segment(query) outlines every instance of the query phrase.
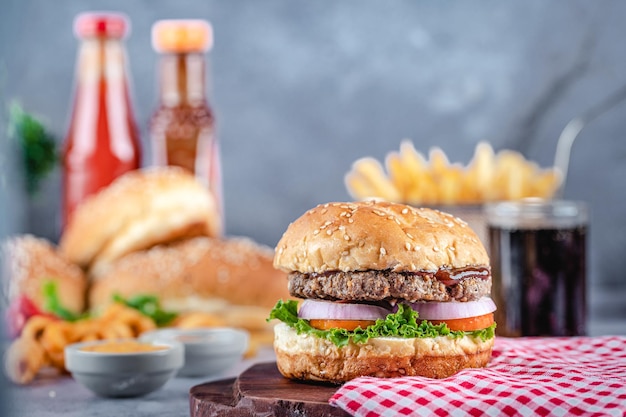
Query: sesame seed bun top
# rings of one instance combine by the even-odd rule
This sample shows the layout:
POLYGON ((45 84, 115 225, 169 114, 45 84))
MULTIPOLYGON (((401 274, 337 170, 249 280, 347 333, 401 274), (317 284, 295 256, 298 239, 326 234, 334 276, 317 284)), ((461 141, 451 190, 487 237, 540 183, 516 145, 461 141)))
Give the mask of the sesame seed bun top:
POLYGON ((447 213, 427 208, 416 208, 398 203, 368 201, 348 203, 337 202, 320 205, 310 210, 290 224, 277 245, 273 266, 287 272, 316 273, 339 271, 390 270, 396 272, 435 271, 441 268, 462 268, 470 266, 489 267, 489 259, 486 250, 472 229, 463 221, 447 213))
POLYGON ((0 254, 0 263, 3 267, 2 272, 1 299, 9 304, 21 296, 26 296, 39 308, 43 310, 45 303, 43 288, 44 282, 53 281, 57 284, 57 291, 61 304, 66 308, 76 313, 82 312, 85 308, 85 294, 87 287, 87 281, 81 269, 59 254, 56 247, 48 241, 28 234, 11 236, 2 242, 0 254))
POLYGON ((170 167, 153 167, 132 171, 118 178, 111 184, 88 198, 78 206, 66 227, 60 239, 60 250, 68 259, 89 271, 90 275, 97 275, 102 273, 116 260, 129 253, 156 245, 194 236, 220 236, 222 231, 217 206, 211 193, 191 174, 181 168, 169 166, 170 167))

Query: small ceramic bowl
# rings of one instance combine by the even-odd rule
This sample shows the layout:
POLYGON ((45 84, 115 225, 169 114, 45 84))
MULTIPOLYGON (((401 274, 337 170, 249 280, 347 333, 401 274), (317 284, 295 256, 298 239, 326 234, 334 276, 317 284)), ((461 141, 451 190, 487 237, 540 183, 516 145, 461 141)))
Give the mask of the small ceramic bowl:
POLYGON ((140 340, 155 342, 168 341, 177 341, 183 344, 185 353, 184 366, 179 370, 178 376, 195 377, 213 375, 223 372, 233 366, 240 361, 248 346, 249 336, 246 331, 232 328, 218 328, 180 329, 173 328, 157 330, 145 333, 141 336, 140 340))
POLYGON ((173 340, 165 340, 157 342, 138 341, 134 339, 113 341, 98 341, 75 344, 65 347, 65 362, 67 370, 71 373, 74 379, 88 388, 98 395, 106 397, 131 397, 144 395, 160 388, 184 365, 184 348, 181 344, 173 340))

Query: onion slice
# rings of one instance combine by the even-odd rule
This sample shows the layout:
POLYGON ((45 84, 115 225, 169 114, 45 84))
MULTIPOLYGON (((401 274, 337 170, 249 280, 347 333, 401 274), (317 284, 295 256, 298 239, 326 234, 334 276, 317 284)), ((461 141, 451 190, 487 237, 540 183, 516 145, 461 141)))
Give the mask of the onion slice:
POLYGON ((475 317, 491 313, 496 310, 496 306, 492 299, 488 297, 484 297, 478 300, 466 302, 420 302, 412 303, 411 306, 419 315, 419 319, 430 320, 447 320, 475 317))
POLYGON ((298 313, 299 317, 306 320, 317 319, 350 320, 371 320, 382 319, 392 312, 392 311, 380 306, 326 301, 307 299, 302 304, 298 313))

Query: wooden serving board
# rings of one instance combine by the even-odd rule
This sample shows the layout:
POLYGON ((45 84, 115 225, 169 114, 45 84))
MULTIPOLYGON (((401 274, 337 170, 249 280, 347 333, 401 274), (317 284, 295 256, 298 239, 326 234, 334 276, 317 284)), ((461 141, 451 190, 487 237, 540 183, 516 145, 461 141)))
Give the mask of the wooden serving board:
POLYGON ((190 391, 190 409, 192 417, 225 416, 289 416, 293 415, 302 416, 350 416, 339 408, 331 407, 328 403, 328 399, 338 390, 336 386, 322 384, 292 381, 283 377, 279 372, 275 362, 257 364, 243 372, 238 378, 206 383, 192 387, 190 391))

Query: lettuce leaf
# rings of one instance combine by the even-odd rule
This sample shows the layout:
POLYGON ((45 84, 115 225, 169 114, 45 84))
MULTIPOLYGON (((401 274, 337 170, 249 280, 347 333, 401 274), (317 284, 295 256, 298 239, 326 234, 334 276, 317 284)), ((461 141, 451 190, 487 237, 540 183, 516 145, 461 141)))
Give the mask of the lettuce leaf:
POLYGON ((358 328, 352 331, 339 328, 324 330, 317 329, 311 326, 308 320, 300 319, 297 314, 298 302, 293 300, 284 301, 280 299, 271 311, 268 320, 278 319, 294 329, 299 334, 308 334, 332 341, 337 347, 347 346, 351 341, 358 344, 365 343, 371 338, 382 337, 421 338, 428 338, 440 336, 446 336, 456 338, 467 336, 477 337, 484 341, 493 338, 495 334, 495 323, 488 328, 474 331, 451 331, 445 323, 437 325, 425 320, 418 322, 418 313, 405 304, 400 304, 396 313, 391 313, 384 319, 379 319, 373 324, 364 329, 358 328))
POLYGON ((113 294, 113 300, 115 301, 137 310, 154 321, 157 326, 160 327, 167 325, 177 317, 177 313, 163 310, 160 305, 159 299, 153 295, 139 294, 127 299, 118 294, 113 294))
POLYGON ((51 279, 42 283, 42 289, 44 302, 43 309, 61 319, 67 321, 77 321, 88 317, 88 313, 78 314, 71 311, 62 305, 58 292, 57 282, 51 279))

